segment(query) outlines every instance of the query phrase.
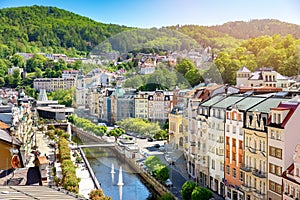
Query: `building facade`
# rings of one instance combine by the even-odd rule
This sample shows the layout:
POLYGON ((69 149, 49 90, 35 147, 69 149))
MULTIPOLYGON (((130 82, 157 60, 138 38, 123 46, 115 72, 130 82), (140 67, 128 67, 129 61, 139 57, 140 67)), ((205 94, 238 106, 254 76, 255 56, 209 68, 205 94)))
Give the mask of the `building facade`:
POLYGON ((149 94, 148 99, 148 119, 151 121, 159 121, 163 122, 167 120, 168 118, 168 116, 171 111, 173 107, 173 94, 174 93, 165 91, 159 90, 157 90, 151 94, 149 94))
POLYGON ((282 172, 289 167, 289 166, 293 161, 294 147, 299 143, 300 139, 300 135, 298 129, 298 125, 300 116, 300 112, 298 99, 297 97, 287 102, 282 102, 276 107, 271 109, 270 117, 268 122, 268 170, 269 168, 268 177, 268 199, 273 200, 282 198, 282 172))
POLYGON ((283 190, 282 197, 283 200, 290 200, 299 199, 300 197, 300 145, 299 143, 296 147, 293 158, 293 163, 283 172, 282 177, 282 186, 283 190))
POLYGON ((35 79, 34 80, 34 89, 38 90, 43 89, 44 89, 48 92, 50 92, 60 90, 67 90, 75 87, 76 79, 74 78, 37 78, 35 79))

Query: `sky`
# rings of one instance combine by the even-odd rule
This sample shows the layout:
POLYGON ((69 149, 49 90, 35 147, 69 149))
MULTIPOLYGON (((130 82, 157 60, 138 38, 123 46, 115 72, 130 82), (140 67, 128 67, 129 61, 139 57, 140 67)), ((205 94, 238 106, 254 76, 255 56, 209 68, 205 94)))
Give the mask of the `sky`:
POLYGON ((0 8, 36 5, 53 6, 67 10, 90 18, 99 22, 123 25, 134 27, 147 28, 155 27, 159 28, 163 26, 192 24, 209 26, 214 25, 219 25, 231 21, 248 21, 252 19, 277 19, 281 21, 288 22, 300 25, 300 0, 121 0, 65 0, 0 0, 0 8))

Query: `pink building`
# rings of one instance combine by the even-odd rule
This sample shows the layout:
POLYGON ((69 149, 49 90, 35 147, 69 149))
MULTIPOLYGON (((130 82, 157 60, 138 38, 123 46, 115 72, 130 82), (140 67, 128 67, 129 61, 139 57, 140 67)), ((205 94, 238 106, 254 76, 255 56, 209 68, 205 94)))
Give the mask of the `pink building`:
POLYGON ((268 200, 281 200, 283 191, 282 182, 282 172, 289 167, 292 162, 293 164, 294 147, 299 143, 300 139, 299 129, 300 109, 298 97, 287 102, 283 102, 279 104, 277 108, 271 108, 271 116, 268 121, 268 182, 268 200))
POLYGON ((282 199, 285 200, 290 200, 299 199, 300 185, 300 145, 299 143, 296 147, 296 148, 293 159, 294 161, 295 162, 291 164, 286 171, 284 171, 282 176, 283 190, 282 199))

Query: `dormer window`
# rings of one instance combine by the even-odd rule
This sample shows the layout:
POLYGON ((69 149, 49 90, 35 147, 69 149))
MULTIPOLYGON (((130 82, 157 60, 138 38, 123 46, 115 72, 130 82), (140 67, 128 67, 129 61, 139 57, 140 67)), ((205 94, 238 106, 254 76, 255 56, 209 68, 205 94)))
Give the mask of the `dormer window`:
POLYGON ((276 113, 272 113, 272 123, 276 123, 277 120, 276 113))

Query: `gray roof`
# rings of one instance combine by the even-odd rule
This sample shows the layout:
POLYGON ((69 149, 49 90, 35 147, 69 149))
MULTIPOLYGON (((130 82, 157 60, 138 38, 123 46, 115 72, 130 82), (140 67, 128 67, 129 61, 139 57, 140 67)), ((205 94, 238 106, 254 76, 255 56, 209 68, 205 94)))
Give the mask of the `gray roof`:
POLYGON ((255 96, 249 96, 235 104, 236 105, 238 110, 245 111, 250 108, 261 102, 265 100, 267 98, 255 96))
POLYGON ((241 100, 245 98, 245 96, 241 96, 235 95, 233 96, 229 96, 226 98, 222 100, 214 105, 212 106, 214 107, 221 108, 225 109, 234 104, 235 104, 241 100))
POLYGON ((44 200, 62 199, 66 200, 71 199, 80 199, 78 198, 73 197, 70 195, 64 194, 64 193, 45 186, 0 186, 0 199, 20 199, 24 200, 35 199, 46 199, 44 200))
POLYGON ((258 110, 260 112, 265 113, 269 113, 270 109, 271 108, 276 107, 278 106, 280 102, 285 102, 289 100, 289 99, 280 98, 276 98, 272 97, 272 98, 267 99, 259 104, 251 108, 249 111, 254 112, 252 111, 258 110))
POLYGON ((0 140, 7 142, 7 143, 11 143, 12 142, 12 138, 13 140, 13 143, 16 145, 21 145, 21 144, 20 140, 14 137, 14 138, 11 137, 11 135, 5 131, 0 129, 0 140))
POLYGON ((237 71, 240 72, 248 72, 246 73, 252 72, 244 66, 242 67, 237 71))
POLYGON ((207 107, 211 106, 215 104, 221 100, 225 98, 225 96, 223 95, 217 95, 215 96, 199 105, 199 106, 203 106, 207 107))

